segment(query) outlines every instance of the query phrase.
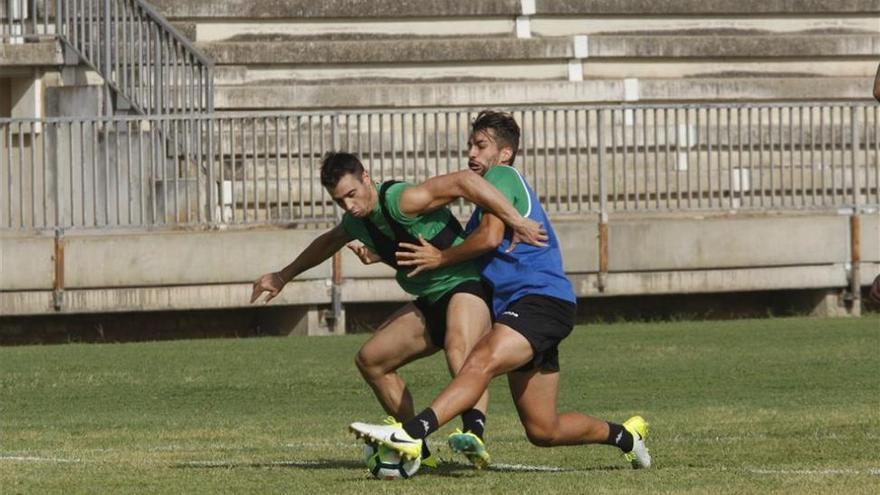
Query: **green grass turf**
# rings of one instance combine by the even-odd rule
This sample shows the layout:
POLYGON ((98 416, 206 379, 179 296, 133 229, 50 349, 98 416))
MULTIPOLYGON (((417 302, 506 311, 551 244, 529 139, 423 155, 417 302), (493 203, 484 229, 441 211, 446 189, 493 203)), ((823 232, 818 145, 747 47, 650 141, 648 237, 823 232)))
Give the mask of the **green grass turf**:
MULTIPOLYGON (((377 489, 390 493, 880 493, 880 383, 880 318, 876 315, 855 319, 782 319, 579 326, 562 346, 560 406, 619 421, 641 412, 652 423, 650 442, 656 469, 631 471, 615 449, 603 445, 544 449, 531 446, 523 434, 503 379, 493 382, 487 444, 497 464, 560 467, 564 472, 473 471, 443 445, 445 434, 459 423, 457 419, 435 436, 435 451, 448 462, 436 470, 422 469, 414 479, 392 483, 370 479, 360 459, 360 447, 345 430, 349 421, 381 421, 382 412, 351 361, 366 335, 326 338, 274 338, 0 348, 0 493, 368 493, 377 489)), ((449 381, 439 354, 403 369, 420 408, 449 381)))

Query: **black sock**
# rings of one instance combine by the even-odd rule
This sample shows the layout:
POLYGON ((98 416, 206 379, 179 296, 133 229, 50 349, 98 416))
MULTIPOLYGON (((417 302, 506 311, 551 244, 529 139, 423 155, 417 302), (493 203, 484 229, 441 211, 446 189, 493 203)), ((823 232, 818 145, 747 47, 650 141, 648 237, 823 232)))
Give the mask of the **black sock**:
POLYGON ((474 434, 482 440, 484 435, 485 424, 486 416, 480 411, 476 409, 470 409, 461 415, 463 427, 463 431, 468 432, 468 431, 474 434))
POLYGON ((618 446, 625 454, 633 450, 633 437, 622 425, 614 423, 608 422, 609 430, 609 435, 604 444, 618 446))
POLYGON ((414 417, 403 424, 403 429, 413 438, 423 439, 435 431, 439 428, 438 421, 435 413, 431 408, 427 408, 414 417))

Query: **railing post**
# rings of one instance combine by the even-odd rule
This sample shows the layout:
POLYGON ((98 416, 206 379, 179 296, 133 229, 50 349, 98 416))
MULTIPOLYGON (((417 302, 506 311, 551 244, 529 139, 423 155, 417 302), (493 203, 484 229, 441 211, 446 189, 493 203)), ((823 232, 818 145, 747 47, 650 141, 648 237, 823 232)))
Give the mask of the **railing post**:
MULTIPOLYGON (((605 175, 606 154, 604 138, 604 111, 601 109, 597 109, 597 131, 598 169, 599 211, 598 237, 599 249, 599 265, 597 277, 597 288, 600 292, 604 292, 607 283, 608 261, 608 218, 606 173, 605 175)), ((613 112, 612 114, 612 121, 611 132, 614 133, 613 122, 613 112)))
POLYGON ((859 175, 857 169, 857 151, 860 147, 856 107, 849 106, 851 134, 851 158, 850 163, 851 167, 852 193, 852 216, 850 220, 850 229, 851 237, 850 241, 851 249, 850 291, 851 303, 850 315, 859 316, 861 312, 861 253, 860 244, 861 238, 859 188, 859 175))
POLYGON ((103 34, 101 46, 102 54, 101 56, 103 64, 104 92, 104 112, 105 116, 111 116, 113 113, 113 106, 111 84, 113 78, 111 70, 112 66, 111 53, 111 32, 112 28, 111 23, 111 0, 104 0, 103 5, 103 34))

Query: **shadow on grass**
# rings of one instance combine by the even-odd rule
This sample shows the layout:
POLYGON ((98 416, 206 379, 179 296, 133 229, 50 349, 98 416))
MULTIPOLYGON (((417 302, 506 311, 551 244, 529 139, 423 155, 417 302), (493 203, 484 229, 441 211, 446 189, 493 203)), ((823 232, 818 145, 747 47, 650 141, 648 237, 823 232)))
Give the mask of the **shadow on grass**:
POLYGON ((362 470, 366 468, 363 461, 328 459, 319 459, 317 460, 295 460, 273 461, 258 461, 254 462, 240 461, 192 461, 172 464, 171 467, 178 469, 225 469, 248 468, 294 468, 307 470, 338 469, 353 469, 362 470))
MULTIPOLYGON (((242 468, 255 469, 278 468, 292 468, 306 470, 334 470, 341 469, 362 471, 366 469, 363 462, 356 460, 319 459, 315 460, 293 460, 249 462, 241 461, 195 461, 171 464, 171 468, 182 469, 235 469, 242 468)), ((622 466, 588 466, 580 468, 568 468, 553 466, 514 464, 496 463, 489 467, 488 472, 519 473, 530 473, 595 472, 624 470, 629 468, 622 466)), ((419 476, 458 477, 480 475, 471 465, 457 462, 442 462, 435 468, 423 468, 419 470, 419 476)))

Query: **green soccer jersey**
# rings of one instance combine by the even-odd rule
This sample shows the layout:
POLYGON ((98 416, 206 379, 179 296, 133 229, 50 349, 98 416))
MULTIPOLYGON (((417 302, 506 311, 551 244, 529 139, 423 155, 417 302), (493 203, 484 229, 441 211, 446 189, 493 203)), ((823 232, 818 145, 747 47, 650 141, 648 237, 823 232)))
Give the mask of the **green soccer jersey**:
MULTIPOLYGON (((464 262, 458 264, 420 273, 411 278, 407 276, 409 269, 397 269, 396 280, 406 292, 419 297, 424 297, 433 303, 449 290, 465 281, 480 280, 479 270, 473 262, 464 262)), ((400 211, 399 202, 401 194, 410 184, 400 183, 391 186, 387 189, 385 201, 390 216, 399 223, 416 239, 420 235, 425 239, 431 239, 444 229, 452 215, 451 211, 445 207, 424 215, 409 218, 400 211)), ((377 250, 362 220, 345 213, 340 224, 350 236, 359 240, 375 252, 377 250)), ((374 224, 380 231, 391 239, 394 239, 394 235, 383 214, 378 203, 366 219, 374 224)), ((457 245, 464 241, 463 235, 459 235, 452 244, 457 245)))

